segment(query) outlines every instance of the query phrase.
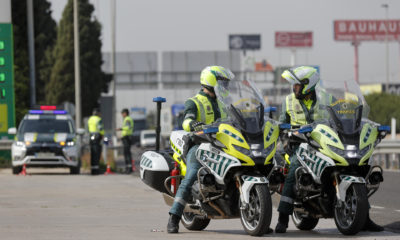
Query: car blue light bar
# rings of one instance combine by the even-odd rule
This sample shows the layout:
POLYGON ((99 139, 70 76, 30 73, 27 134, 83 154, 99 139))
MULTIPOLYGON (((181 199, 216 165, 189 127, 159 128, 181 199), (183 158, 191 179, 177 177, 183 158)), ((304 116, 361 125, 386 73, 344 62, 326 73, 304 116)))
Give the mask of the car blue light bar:
POLYGON ((308 133, 313 131, 313 127, 309 126, 305 126, 307 127, 303 127, 298 130, 299 133, 308 133))
POLYGON ((29 114, 50 114, 59 115, 63 115, 69 113, 65 110, 29 110, 29 114))
POLYGON ((29 110, 29 114, 43 114, 43 110, 29 110))
POLYGON ((264 113, 275 112, 277 111, 277 108, 275 107, 268 107, 264 109, 264 113))
POLYGON ((53 110, 53 112, 52 110, 53 114, 65 114, 69 113, 65 110, 53 110))
POLYGON ((212 127, 210 128, 204 129, 203 131, 205 134, 216 133, 218 132, 218 127, 212 127))
POLYGON ((160 97, 155 97, 154 99, 153 97, 153 102, 166 102, 166 98, 160 97))
POLYGON ((382 126, 378 126, 378 131, 383 131, 390 132, 391 131, 391 127, 386 125, 380 125, 382 126))
POLYGON ((291 128, 291 124, 287 123, 282 123, 284 124, 280 124, 279 127, 281 129, 290 129, 291 128))

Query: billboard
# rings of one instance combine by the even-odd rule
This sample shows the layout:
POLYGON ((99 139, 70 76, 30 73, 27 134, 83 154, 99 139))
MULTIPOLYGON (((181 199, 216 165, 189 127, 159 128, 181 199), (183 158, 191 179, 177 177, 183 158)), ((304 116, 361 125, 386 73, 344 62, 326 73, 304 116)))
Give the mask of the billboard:
POLYGON ((234 34, 236 35, 229 35, 229 49, 232 50, 259 50, 261 47, 261 36, 258 34, 254 34, 240 35, 234 34))
POLYGON ((275 32, 275 47, 293 47, 297 48, 302 47, 307 48, 312 47, 313 43, 313 33, 311 32, 275 32))
POLYGON ((335 20, 334 23, 334 39, 337 41, 384 41, 387 35, 389 41, 400 41, 400 20, 335 20))

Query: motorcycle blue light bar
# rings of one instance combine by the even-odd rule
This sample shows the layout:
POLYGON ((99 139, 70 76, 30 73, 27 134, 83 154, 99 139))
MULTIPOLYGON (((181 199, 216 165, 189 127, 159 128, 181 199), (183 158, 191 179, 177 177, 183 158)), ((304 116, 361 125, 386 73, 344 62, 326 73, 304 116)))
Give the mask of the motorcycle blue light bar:
POLYGON ((281 129, 290 129, 291 128, 291 124, 285 123, 284 124, 280 124, 279 127, 281 129))
POLYGON ((391 131, 391 127, 386 125, 382 125, 378 127, 378 131, 385 131, 390 132, 391 131))
POLYGON ((204 129, 203 131, 205 134, 216 133, 218 132, 218 127, 212 127, 210 128, 204 129))
POLYGON ((277 108, 275 107, 268 107, 264 109, 264 113, 275 112, 277 111, 277 108))
POLYGON ((313 127, 309 126, 301 128, 297 131, 300 133, 308 133, 313 131, 313 127))
POLYGON ((29 114, 43 114, 43 110, 29 110, 29 114))
POLYGON ((153 97, 153 102, 166 102, 166 98, 160 97, 155 97, 154 99, 153 97))

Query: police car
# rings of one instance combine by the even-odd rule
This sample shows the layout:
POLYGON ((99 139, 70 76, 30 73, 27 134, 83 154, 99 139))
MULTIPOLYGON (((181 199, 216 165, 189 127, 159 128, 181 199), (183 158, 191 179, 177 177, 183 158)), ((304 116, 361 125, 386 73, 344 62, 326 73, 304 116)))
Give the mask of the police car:
POLYGON ((15 140, 12 145, 11 151, 12 155, 12 164, 13 174, 17 174, 21 172, 23 165, 27 167, 69 167, 71 174, 79 174, 81 165, 80 156, 80 144, 78 134, 84 134, 85 130, 81 129, 76 130, 73 120, 67 111, 59 110, 54 106, 41 106, 41 110, 31 110, 24 117, 19 126, 18 131, 15 127, 8 130, 8 134, 15 134, 15 140))

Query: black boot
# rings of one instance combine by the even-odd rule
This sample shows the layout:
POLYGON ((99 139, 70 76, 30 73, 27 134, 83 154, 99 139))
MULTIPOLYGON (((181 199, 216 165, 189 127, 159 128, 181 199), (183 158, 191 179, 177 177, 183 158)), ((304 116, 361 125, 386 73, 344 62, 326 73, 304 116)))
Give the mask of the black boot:
POLYGON ((127 167, 125 171, 125 174, 131 174, 132 172, 132 168, 127 167))
POLYGON ((366 231, 377 232, 383 231, 384 229, 383 227, 373 222, 370 218, 369 213, 367 216, 367 219, 364 226, 362 230, 366 231))
POLYGON ((282 213, 279 213, 278 223, 277 224, 275 230, 276 233, 286 233, 286 229, 288 228, 289 217, 290 216, 282 213))
POLYGON ((170 233, 178 233, 179 227, 179 225, 180 217, 174 214, 170 214, 170 215, 167 227, 167 232, 170 233))

